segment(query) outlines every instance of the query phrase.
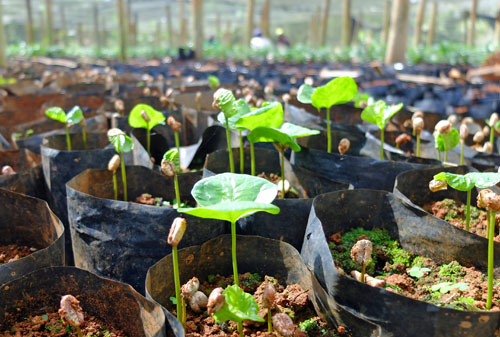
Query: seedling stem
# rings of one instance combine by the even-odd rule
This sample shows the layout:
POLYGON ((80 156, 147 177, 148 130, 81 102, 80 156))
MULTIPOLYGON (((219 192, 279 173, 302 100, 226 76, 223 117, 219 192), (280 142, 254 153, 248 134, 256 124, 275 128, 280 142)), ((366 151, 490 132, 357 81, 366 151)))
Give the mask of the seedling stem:
POLYGON ((180 278, 179 274, 178 255, 177 246, 173 246, 172 249, 172 253, 174 272, 175 294, 176 292, 176 307, 177 317, 179 321, 183 322, 183 317, 182 302, 180 291, 180 278))
POLYGON ((284 149, 280 146, 278 146, 280 150, 281 164, 281 178, 282 182, 281 185, 282 189, 281 198, 284 199, 285 199, 285 183, 284 162, 285 159, 284 154, 284 149))
POLYGON ((417 140, 416 147, 416 156, 419 157, 420 157, 420 134, 417 134, 416 137, 416 142, 417 140))
POLYGON ((128 201, 127 184, 126 177, 126 173, 125 162, 123 153, 120 153, 121 176, 122 176, 123 189, 124 201, 128 201))
POLYGON ((493 289, 493 281, 494 273, 493 275, 494 259, 494 245, 495 225, 495 221, 496 211, 488 211, 488 215, 489 219, 488 224, 489 225, 488 232, 488 288, 486 309, 490 310, 492 305, 493 289))
POLYGON ((112 175, 113 182, 114 198, 114 200, 118 200, 118 194, 117 181, 116 172, 113 172, 113 177, 112 175))
POLYGON ((178 176, 177 171, 175 171, 174 176, 174 185, 176 197, 177 205, 177 209, 179 209, 181 207, 180 204, 181 203, 180 198, 180 193, 178 181, 178 176))
POLYGON ((254 176, 256 175, 255 160, 254 144, 251 142, 250 143, 251 164, 251 175, 254 176))
POLYGON ((380 140, 381 144, 380 153, 380 160, 384 160, 384 147, 383 149, 384 143, 384 128, 383 128, 381 129, 380 130, 380 140))
POLYGON ((242 131, 239 131, 240 149, 240 173, 243 174, 244 172, 244 151, 243 142, 242 131))
POLYGON ((237 267, 236 246, 236 222, 234 221, 232 222, 231 223, 231 227, 232 247, 232 262, 233 266, 234 284, 238 286, 239 286, 238 271, 237 267))
POLYGON ((470 212, 471 198, 471 190, 468 190, 467 193, 467 197, 466 214, 466 231, 469 231, 470 220, 470 216, 471 210, 470 212))
POLYGON ((330 153, 331 153, 332 142, 331 135, 330 115, 330 107, 328 107, 326 112, 327 126, 327 152, 330 153))
POLYGON ((69 133, 69 129, 67 124, 65 124, 66 141, 67 145, 67 150, 70 151, 72 150, 71 143, 70 135, 69 133))
POLYGON ((228 151, 229 157, 230 171, 231 173, 235 173, 234 161, 232 153, 231 141, 230 138, 229 119, 230 118, 226 117, 226 134, 228 151))

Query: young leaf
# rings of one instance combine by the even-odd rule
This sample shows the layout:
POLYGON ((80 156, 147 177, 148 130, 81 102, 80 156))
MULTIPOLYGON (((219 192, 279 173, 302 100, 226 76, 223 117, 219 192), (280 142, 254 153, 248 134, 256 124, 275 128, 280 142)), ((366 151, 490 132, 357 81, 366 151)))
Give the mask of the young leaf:
MULTIPOLYGON (((236 125, 236 122, 243 116, 251 112, 251 110, 247 102, 242 99, 237 99, 233 105, 233 109, 237 112, 230 117, 229 117, 228 121, 229 129, 232 130, 244 130, 247 128, 240 127, 236 125)), ((218 121, 225 127, 226 125, 226 117, 224 112, 220 112, 217 116, 218 121)))
POLYGON ((362 107, 362 103, 365 103, 367 107, 368 106, 371 105, 375 102, 373 97, 372 97, 366 93, 357 92, 355 96, 351 99, 354 103, 356 108, 360 108, 362 107))
POLYGON ((229 90, 222 88, 220 88, 215 92, 213 97, 216 102, 217 105, 227 118, 231 117, 232 116, 237 113, 237 109, 235 109, 234 104, 236 100, 232 92, 229 90))
POLYGON ((354 80, 350 77, 339 77, 332 80, 325 85, 317 88, 312 95, 312 105, 318 109, 323 108, 329 108, 334 105, 343 104, 349 101, 353 98, 357 91, 357 86, 354 80))
POLYGON ((163 159, 174 163, 177 172, 181 171, 180 170, 180 165, 179 154, 178 150, 174 148, 169 150, 164 154, 163 159))
POLYGON ((366 121, 372 124, 376 124, 381 130, 384 129, 389 120, 398 112, 402 109, 403 105, 402 102, 396 105, 392 105, 388 106, 383 100, 378 100, 373 104, 368 106, 362 111, 361 118, 366 121))
POLYGON ((214 319, 218 322, 223 322, 228 321, 241 322, 245 320, 250 320, 260 322, 266 321, 258 315, 259 309, 256 301, 252 295, 244 292, 241 288, 236 285, 233 285, 226 288, 223 293, 226 303, 222 309, 213 314, 214 319))
POLYGON ((285 133, 291 137, 295 139, 296 138, 306 137, 320 134, 320 130, 311 129, 297 125, 290 123, 286 122, 281 126, 280 130, 285 133))
POLYGON ((284 116, 283 108, 281 103, 277 102, 270 103, 264 103, 261 108, 254 110, 242 115, 236 123, 236 127, 241 127, 245 129, 252 130, 260 126, 264 126, 278 128, 282 125, 284 116))
POLYGON ((312 102, 312 96, 316 88, 315 88, 308 84, 302 84, 299 88, 297 92, 297 100, 302 103, 305 104, 311 104, 312 102))
POLYGON ((283 146, 289 146, 293 151, 298 152, 302 149, 295 140, 291 136, 279 129, 274 128, 270 127, 257 127, 246 137, 251 143, 262 142, 271 142, 278 143, 283 146))
POLYGON ((499 183, 500 181, 500 173, 492 172, 471 172, 466 174, 466 175, 470 180, 474 182, 477 187, 482 188, 486 188, 491 187, 499 183))
POLYGON ((133 143, 132 139, 128 136, 124 134, 120 134, 113 136, 109 137, 109 140, 115 149, 116 152, 121 153, 126 153, 132 151, 133 147, 133 143))
POLYGON ((445 134, 437 133, 435 135, 435 147, 439 152, 449 151, 456 147, 459 144, 460 140, 460 136, 458 131, 454 128, 452 128, 450 132, 445 134))
POLYGON ((432 270, 429 268, 415 266, 408 270, 408 274, 413 277, 418 278, 420 278, 424 276, 426 272, 428 272, 432 270))
POLYGON ((60 122, 66 124, 67 121, 66 116, 66 115, 63 109, 59 107, 51 107, 45 111, 46 116, 49 117, 49 118, 60 122))
POLYGON ((68 113, 66 117, 67 123, 72 124, 70 125, 75 125, 79 124, 82 120, 83 118, 83 112, 79 106, 74 106, 68 113))
POLYGON ((279 214, 279 208, 271 203, 277 195, 277 189, 276 185, 262 178, 242 174, 225 173, 203 179, 196 183, 193 188, 191 193, 200 207, 191 209, 183 208, 179 209, 180 212, 203 218, 210 218, 234 222, 241 218, 245 217, 260 211, 264 211, 273 214, 279 214))
POLYGON ((470 172, 464 175, 450 173, 448 172, 441 172, 434 176, 434 180, 445 181, 453 188, 460 191, 468 191, 476 186, 480 188, 487 188, 495 185, 500 182, 500 173, 492 172, 470 172))
POLYGON ((157 125, 165 123, 165 116, 161 112, 156 110, 149 105, 145 104, 137 104, 131 111, 129 115, 128 121, 130 126, 134 128, 142 128, 150 130, 157 125), (148 123, 141 115, 142 110, 146 113, 150 120, 148 123))
POLYGON ((219 79, 215 76, 212 75, 208 76, 208 79, 210 86, 213 90, 218 89, 216 88, 220 86, 220 82, 219 79))

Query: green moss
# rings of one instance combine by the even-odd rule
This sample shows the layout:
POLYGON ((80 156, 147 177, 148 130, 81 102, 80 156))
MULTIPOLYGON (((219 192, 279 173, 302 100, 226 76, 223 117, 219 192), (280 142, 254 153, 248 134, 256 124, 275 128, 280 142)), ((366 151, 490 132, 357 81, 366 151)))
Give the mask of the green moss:
POLYGON ((300 329, 308 334, 320 328, 317 322, 314 318, 311 318, 299 323, 299 325, 300 329))
POLYGON ((215 282, 216 278, 216 276, 212 274, 211 274, 209 275, 208 275, 207 279, 208 283, 213 284, 215 282))
POLYGON ((249 276, 242 280, 241 281, 242 284, 247 288, 252 289, 256 289, 261 281, 261 276, 257 273, 250 273, 249 276))
POLYGON ((463 267, 456 261, 453 261, 448 264, 444 264, 440 267, 439 271, 439 275, 446 278, 450 278, 451 281, 455 282, 458 278, 462 278, 464 276, 464 272, 462 270, 463 267))

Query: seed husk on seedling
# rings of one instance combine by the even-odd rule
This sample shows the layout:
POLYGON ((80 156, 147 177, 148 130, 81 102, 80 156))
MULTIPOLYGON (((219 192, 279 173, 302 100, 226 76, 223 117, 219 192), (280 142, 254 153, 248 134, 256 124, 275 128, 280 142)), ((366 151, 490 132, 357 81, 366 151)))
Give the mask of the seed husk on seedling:
POLYGON ((84 120, 83 112, 79 106, 75 106, 66 114, 63 109, 59 107, 51 107, 45 111, 45 115, 51 119, 61 122, 65 125, 65 129, 67 149, 68 151, 72 151, 71 141, 69 131, 69 127, 72 125, 81 124, 82 128, 82 134, 84 149, 87 150, 86 131, 85 126, 86 124, 84 120))
POLYGON ((172 246, 172 252, 174 275, 174 281, 176 297, 176 311, 178 320, 183 323, 183 326, 185 326, 185 320, 183 316, 184 311, 183 304, 183 300, 181 296, 180 283, 180 278, 178 260, 178 254, 177 247, 181 241, 185 232, 187 226, 185 218, 178 217, 174 219, 174 220, 170 228, 169 233, 167 240, 168 244, 172 246))
POLYGON ((180 160, 180 146, 179 133, 181 129, 182 125, 182 123, 178 122, 173 116, 169 116, 167 119, 167 123, 174 133, 175 145, 177 150, 179 154, 179 162, 180 160))
POLYGON ((467 124, 463 123, 460 125, 460 129, 459 131, 461 148, 460 155, 460 165, 464 165, 464 150, 465 142, 469 134, 469 132, 467 124))
POLYGON ((64 324, 72 325, 76 330, 78 337, 83 337, 80 327, 84 321, 84 316, 83 311, 79 304, 80 303, 74 296, 70 295, 66 295, 61 297, 60 306, 58 312, 64 324))
POLYGON ((366 266, 370 260, 373 247, 372 242, 368 240, 363 239, 356 242, 351 249, 351 258, 356 262, 362 266, 361 274, 360 278, 360 282, 365 283, 365 278, 366 266))
POLYGON ((116 152, 119 154, 120 158, 121 171, 122 181, 123 187, 124 201, 128 201, 128 195, 126 175, 126 169, 125 165, 124 154, 133 151, 133 142, 131 138, 125 134, 122 130, 115 128, 112 129, 108 130, 107 135, 110 142, 113 146, 116 152))
POLYGON ((491 114, 490 118, 485 121, 487 126, 489 126, 489 141, 491 145, 492 143, 491 151, 486 151, 492 153, 493 151, 494 138, 495 134, 495 129, 500 128, 499 115, 495 112, 491 114))
POLYGON ((340 155, 344 155, 349 149, 350 147, 350 143, 349 139, 345 138, 341 139, 338 146, 338 150, 340 154, 340 155))
POLYGON ((178 180, 178 174, 180 171, 180 164, 179 153, 177 149, 171 149, 166 152, 163 157, 161 164, 161 169, 163 173, 167 176, 174 178, 174 186, 176 198, 176 202, 173 207, 178 209, 181 207, 180 192, 178 180))
POLYGON ((117 181, 116 172, 118 169, 120 165, 120 156, 116 153, 110 160, 108 163, 108 170, 112 172, 113 187, 114 193, 114 199, 118 201, 118 194, 117 181))
POLYGON ((4 165, 6 166, 3 166, 1 171, 1 175, 5 176, 12 175, 16 174, 15 170, 10 166, 8 165, 4 165))
POLYGON ((420 148, 421 132, 423 131, 424 127, 424 121, 422 117, 418 116, 416 116, 416 117, 412 119, 412 123, 413 133, 416 137, 417 141, 416 146, 416 156, 420 158, 420 148))
POLYGON ((263 308, 265 308, 269 311, 267 313, 268 327, 268 332, 272 332, 273 331, 272 326, 272 310, 274 303, 276 292, 276 290, 273 284, 268 282, 265 287, 263 294, 262 302, 263 304, 263 308))
POLYGON ((448 152, 454 148, 459 144, 460 140, 460 136, 459 131, 452 127, 451 123, 447 120, 442 120, 436 124, 435 129, 434 135, 435 141, 435 147, 438 151, 438 160, 441 160, 441 152, 444 152, 444 158, 443 162, 447 161, 448 152))
POLYGON ((151 157, 150 142, 151 144, 151 130, 156 126, 165 124, 165 116, 160 112, 156 110, 152 107, 146 104, 137 104, 131 111, 128 118, 129 125, 134 128, 141 128, 146 129, 147 152, 149 157, 151 157))

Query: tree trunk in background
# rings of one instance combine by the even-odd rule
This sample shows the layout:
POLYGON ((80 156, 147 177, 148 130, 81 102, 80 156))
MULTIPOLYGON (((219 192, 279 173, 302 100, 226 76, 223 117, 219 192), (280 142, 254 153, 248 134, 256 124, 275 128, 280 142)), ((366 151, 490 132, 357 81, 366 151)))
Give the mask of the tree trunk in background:
POLYGON ((231 21, 227 21, 226 26, 226 30, 224 36, 224 42, 226 46, 229 46, 231 43, 231 21))
POLYGON ((101 16, 101 36, 103 48, 108 46, 108 35, 107 37, 108 31, 107 33, 106 18, 103 16, 101 16))
POLYGON ((192 13, 191 18, 192 16, 193 34, 193 38, 195 45, 195 56, 197 60, 203 60, 203 46, 204 42, 203 21, 203 0, 191 0, 192 8, 192 13))
POLYGON ((159 19, 156 23, 155 33, 154 36, 154 40, 155 46, 159 47, 158 48, 162 45, 161 40, 161 22, 159 19))
POLYGON ((4 24, 3 19, 3 0, 0 0, 0 67, 5 67, 6 65, 6 59, 5 40, 4 24))
POLYGON ((66 23, 65 9, 64 5, 62 5, 59 7, 60 13, 61 27, 62 33, 61 31, 62 37, 62 39, 64 47, 67 47, 69 43, 68 37, 67 22, 66 23))
POLYGON ((216 15, 216 21, 215 25, 216 29, 215 37, 214 37, 216 41, 221 41, 223 37, 222 34, 222 28, 221 17, 219 12, 217 12, 216 15))
POLYGON ((475 41, 475 25, 476 21, 477 13, 478 0, 472 0, 469 25, 467 39, 467 45, 469 46, 473 46, 475 41))
POLYGON ((343 0, 342 17, 341 43, 342 46, 345 47, 349 46, 351 42, 351 1, 349 0, 343 0))
POLYGON ((255 0, 247 0, 246 15, 246 21, 245 38, 245 42, 246 46, 250 46, 250 42, 253 35, 254 23, 254 16, 255 0))
POLYGON ((26 42, 29 46, 30 45, 34 43, 34 38, 33 19, 32 8, 31 4, 31 0, 26 0, 25 3, 26 8, 27 12, 26 25, 26 42))
POLYGON ((270 25, 269 21, 270 15, 271 0, 265 0, 262 8, 261 17, 261 23, 260 27, 264 36, 266 37, 270 37, 271 36, 270 31, 270 25))
POLYGON ((173 32, 172 23, 171 9, 170 6, 166 6, 166 20, 168 39, 168 45, 171 49, 174 45, 174 41, 173 36, 174 36, 173 32))
POLYGON ((408 23, 409 7, 409 0, 394 0, 392 5, 391 22, 389 32, 387 48, 385 58, 385 64, 391 64, 399 62, 405 62, 405 58, 407 42, 408 23))
POLYGON ((387 44, 390 20, 390 8, 391 2, 390 0, 386 0, 385 3, 383 21, 383 27, 381 37, 381 41, 384 46, 387 44))
POLYGON ((117 0, 117 4, 119 17, 119 19, 120 51, 120 60, 124 63, 127 59, 127 26, 125 8, 124 0, 117 0))
POLYGON ((139 42, 139 15, 137 11, 135 14, 134 12, 134 17, 133 32, 134 46, 137 47, 139 42))
POLYGON ((437 2, 433 0, 431 7, 430 21, 428 34, 427 39, 427 47, 431 47, 434 41, 434 37, 436 28, 437 14, 437 2))
POLYGON ((96 51, 96 55, 99 55, 101 51, 101 41, 100 36, 99 17, 99 9, 97 4, 94 4, 93 8, 94 24, 94 40, 96 51))
POLYGON ((79 46, 84 46, 83 29, 83 25, 80 21, 80 23, 77 23, 77 38, 79 46))
POLYGON ((321 23, 321 27, 319 39, 319 47, 323 47, 325 45, 326 41, 327 32, 328 22, 330 7, 330 0, 324 0, 323 3, 323 15, 321 23))
POLYGON ((53 30, 52 9, 52 0, 46 0, 46 23, 47 41, 49 46, 52 46, 54 43, 53 30))
POLYGON ((180 33, 181 37, 180 46, 184 48, 187 44, 187 26, 185 16, 185 1, 183 0, 179 0, 178 5, 179 3, 179 17, 180 33))
POLYGON ((494 42, 497 46, 500 45, 500 0, 498 2, 498 3, 496 15, 495 30, 495 38, 494 42))
POLYGON ((422 33, 422 26, 425 13, 426 0, 420 0, 418 5, 414 35, 414 45, 417 46, 421 43, 422 37, 421 39, 422 33))

